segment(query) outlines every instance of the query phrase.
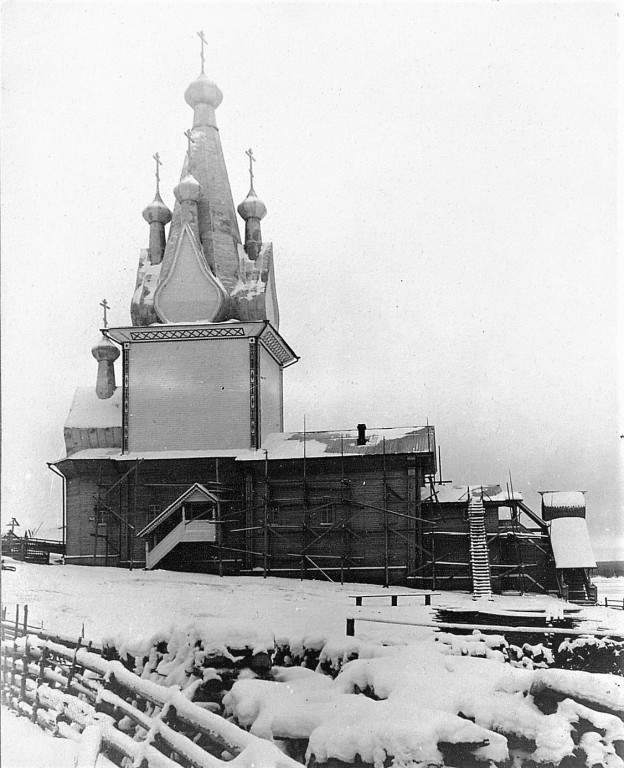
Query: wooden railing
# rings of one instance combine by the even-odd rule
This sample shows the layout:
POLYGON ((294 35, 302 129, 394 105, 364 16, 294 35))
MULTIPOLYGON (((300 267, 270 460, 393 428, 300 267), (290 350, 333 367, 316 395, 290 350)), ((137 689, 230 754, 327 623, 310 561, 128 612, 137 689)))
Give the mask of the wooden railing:
POLYGON ((183 520, 166 536, 151 549, 147 549, 146 564, 147 569, 153 568, 173 549, 179 544, 185 542, 195 543, 207 541, 214 542, 216 537, 215 532, 215 525, 213 521, 203 520, 199 520, 185 521, 183 520))
POLYGON ((604 606, 610 608, 618 609, 620 610, 624 610, 624 597, 620 598, 614 598, 606 596, 604 598, 604 606))
POLYGON ((247 732, 220 716, 194 703, 180 690, 163 686, 137 676, 119 661, 103 659, 101 645, 78 637, 61 636, 29 625, 27 606, 21 614, 18 605, 15 620, 7 619, 5 609, 2 618, 2 640, 1 690, 3 704, 54 734, 78 741, 79 756, 76 764, 86 768, 94 767, 101 752, 120 767, 126 758, 145 768, 174 768, 180 764, 206 768, 226 768, 229 762, 220 758, 225 751, 231 758, 244 754, 240 762, 265 768, 302 768, 301 764, 287 756, 274 745, 247 732), (122 719, 139 727, 130 729, 143 735, 133 738, 118 727, 122 719))

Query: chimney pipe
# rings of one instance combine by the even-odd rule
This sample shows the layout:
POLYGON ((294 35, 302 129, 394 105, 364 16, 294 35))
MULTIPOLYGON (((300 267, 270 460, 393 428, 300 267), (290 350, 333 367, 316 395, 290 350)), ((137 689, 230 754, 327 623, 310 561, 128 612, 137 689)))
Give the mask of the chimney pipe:
POLYGON ((360 446, 365 446, 368 441, 366 434, 366 424, 358 424, 357 427, 358 432, 357 445, 360 446))

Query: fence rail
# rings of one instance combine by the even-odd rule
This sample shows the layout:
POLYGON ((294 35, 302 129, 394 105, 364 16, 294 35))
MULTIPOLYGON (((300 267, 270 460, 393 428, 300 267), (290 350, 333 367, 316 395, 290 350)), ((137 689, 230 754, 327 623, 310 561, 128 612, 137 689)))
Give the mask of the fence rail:
POLYGON ((611 598, 605 595, 604 600, 604 606, 610 608, 618 609, 620 610, 624 610, 624 597, 620 598, 611 598))
POLYGON ((196 768, 226 768, 229 762, 220 758, 226 751, 230 758, 245 754, 241 762, 266 768, 302 768, 302 764, 287 756, 274 745, 247 732, 220 716, 191 701, 184 692, 143 679, 128 669, 119 660, 105 660, 101 644, 78 637, 63 636, 29 624, 27 605, 22 610, 17 606, 14 620, 6 619, 6 607, 2 611, 1 634, 1 683, 2 703, 53 734, 78 741, 78 764, 83 768, 94 768, 98 757, 102 752, 119 767, 126 758, 143 768, 174 768, 180 765, 196 768), (128 735, 128 720, 137 736, 128 735))

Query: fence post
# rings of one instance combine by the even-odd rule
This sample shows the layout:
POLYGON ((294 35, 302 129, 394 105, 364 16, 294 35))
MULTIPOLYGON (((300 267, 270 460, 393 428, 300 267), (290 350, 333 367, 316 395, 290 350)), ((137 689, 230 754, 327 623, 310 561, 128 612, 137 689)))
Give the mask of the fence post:
POLYGON ((12 695, 15 684, 16 666, 17 645, 19 629, 19 603, 16 607, 16 614, 14 630, 13 653, 11 669, 11 674, 8 700, 9 706, 12 706, 12 695))
POLYGON ((346 621, 346 635, 349 636, 354 636, 355 634, 355 619, 353 618, 347 618, 346 621))
MULTIPOLYGON (((25 639, 25 644, 23 660, 23 667, 21 679, 20 694, 20 698, 22 701, 26 701, 26 683, 28 672, 29 656, 29 652, 28 637, 26 634, 25 639)), ((15 664, 15 658, 14 661, 15 664)))
POLYGON ((23 629, 24 635, 25 637, 28 633, 28 605, 24 605, 23 625, 23 629))
POLYGON ((35 699, 33 703, 32 710, 31 722, 36 723, 37 721, 37 711, 39 707, 39 687, 44 681, 44 672, 49 651, 48 651, 47 642, 42 649, 42 651, 39 666, 39 673, 36 682, 36 688, 35 699))

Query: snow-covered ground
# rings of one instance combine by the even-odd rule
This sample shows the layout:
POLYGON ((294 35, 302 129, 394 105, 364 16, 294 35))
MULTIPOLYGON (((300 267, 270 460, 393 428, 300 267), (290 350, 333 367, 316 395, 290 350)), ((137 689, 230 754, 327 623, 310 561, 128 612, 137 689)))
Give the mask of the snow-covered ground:
MULTIPOLYGON (((191 625, 214 632, 220 628, 229 631, 250 625, 255 633, 264 632, 272 636, 344 638, 346 617, 362 617, 427 623, 433 620, 432 610, 437 606, 473 608, 474 604, 468 593, 444 592, 434 596, 432 608, 425 607, 416 590, 411 597, 401 597, 398 607, 390 607, 390 598, 370 600, 369 604, 357 609, 349 595, 403 593, 410 590, 357 584, 338 585, 326 582, 244 577, 237 578, 173 572, 111 569, 60 565, 44 566, 13 562, 16 571, 3 571, 3 602, 12 617, 16 604, 29 606, 29 623, 42 624, 48 629, 71 635, 83 634, 88 640, 116 637, 121 641, 148 637, 173 627, 183 628, 191 625)), ((47 736, 37 728, 3 711, 2 768, 62 768, 72 765, 75 748, 73 744, 47 736)), ((360 641, 393 645, 410 644, 432 637, 434 630, 429 628, 357 621, 355 634, 360 641)), ((598 607, 583 609, 583 627, 587 629, 609 629, 624 634, 624 612, 598 607)), ((530 596, 495 596, 493 606, 499 608, 545 609, 555 613, 563 604, 554 597, 530 596)), ((624 579, 599 579, 599 594, 617 597, 624 595, 624 579)))
MULTIPOLYGON (((311 634, 344 635, 346 616, 361 616, 420 622, 432 621, 432 609, 425 607, 414 589, 415 598, 401 598, 397 607, 390 607, 387 600, 375 599, 357 610, 348 595, 403 593, 410 591, 400 587, 388 589, 373 585, 351 584, 342 585, 321 581, 252 577, 223 577, 201 574, 62 565, 47 566, 11 561, 17 571, 3 571, 3 602, 11 616, 16 604, 29 605, 29 621, 66 634, 80 635, 84 623, 84 637, 95 640, 118 634, 125 636, 147 635, 176 626, 237 621, 262 625, 275 635, 311 634)), ((358 623, 356 627, 357 636, 370 641, 406 642, 431 634, 430 630, 358 623)), ((553 596, 494 596, 493 606, 501 608, 559 608, 563 603, 553 596)), ((584 609, 588 629, 603 627, 624 632, 624 612, 597 607, 584 609)), ((433 598, 433 606, 454 606, 471 608, 474 604, 469 593, 441 592, 433 598)), ((603 579, 604 583, 620 582, 624 593, 624 579, 603 579)), ((615 595, 619 586, 613 585, 610 592, 615 595)))
POLYGON ((620 605, 624 605, 624 577, 595 577, 593 581, 597 585, 598 591, 598 602, 603 605, 605 597, 611 602, 618 600, 620 605))

